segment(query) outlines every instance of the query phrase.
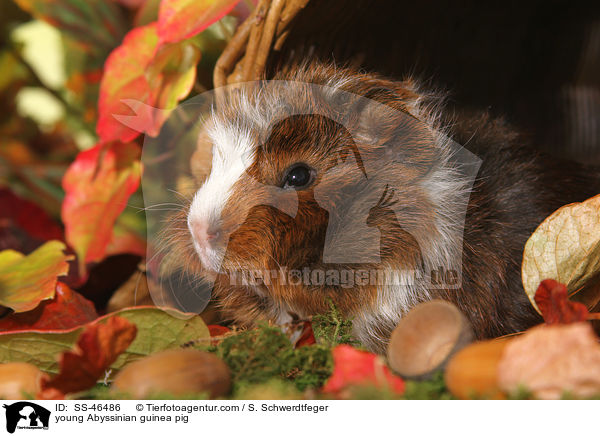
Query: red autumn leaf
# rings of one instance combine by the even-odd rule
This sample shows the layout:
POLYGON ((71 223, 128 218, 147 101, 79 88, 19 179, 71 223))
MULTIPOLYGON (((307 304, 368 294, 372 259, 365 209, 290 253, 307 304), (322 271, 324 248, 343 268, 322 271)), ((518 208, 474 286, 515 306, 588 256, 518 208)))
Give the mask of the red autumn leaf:
POLYGON ((209 333, 211 337, 217 336, 221 336, 231 332, 231 331, 232 330, 227 327, 218 325, 208 325, 209 333))
POLYGON ((312 327, 312 323, 309 321, 305 321, 303 325, 303 331, 298 339, 294 344, 296 348, 304 346, 311 345, 316 343, 316 341, 312 327))
POLYGON ((348 345, 338 345, 333 349, 334 369, 332 374, 322 389, 323 393, 342 394, 346 390, 354 386, 358 386, 373 385, 379 388, 388 388, 398 394, 403 394, 405 386, 404 382, 400 377, 393 375, 381 357, 369 352, 358 350, 348 345))
POLYGON ((32 251, 46 241, 51 240, 63 240, 63 230, 55 221, 51 219, 43 209, 31 202, 17 196, 7 189, 0 189, 0 251, 6 249, 13 249, 21 252, 28 253, 32 251))
POLYGON ((98 315, 92 303, 80 294, 70 289, 66 284, 58 282, 56 286, 56 291, 53 299, 41 302, 36 308, 28 312, 14 313, 0 320, 0 331, 29 331, 33 330, 40 331, 69 329, 83 325, 96 319, 98 315))
POLYGON ((240 0, 162 0, 159 9, 158 32, 161 42, 178 42, 191 37, 201 32, 214 23, 222 18, 229 13, 240 0))
POLYGON ((119 355, 125 351, 134 340, 137 332, 136 326, 124 318, 113 315, 106 323, 96 323, 88 326, 80 335, 74 350, 62 353, 59 362, 60 372, 51 379, 42 380, 42 391, 40 395, 40 399, 50 399, 59 398, 65 394, 81 391, 93 387, 119 355))
POLYGON ((211 338, 215 338, 216 339, 211 339, 211 344, 213 345, 217 345, 220 341, 221 337, 232 331, 228 327, 217 325, 207 325, 209 332, 211 338))
POLYGON ((179 100, 188 95, 194 83, 197 63, 199 59, 199 52, 195 46, 187 41, 177 44, 160 45, 155 22, 142 27, 135 28, 126 35, 121 45, 111 52, 104 66, 104 72, 101 83, 98 107, 99 115, 97 126, 97 132, 103 142, 118 140, 124 142, 131 141, 143 132, 153 136, 158 135, 161 125, 179 100))
POLYGON ((566 286, 552 279, 546 279, 541 282, 537 290, 534 298, 535 302, 540 310, 546 324, 566 324, 588 320, 589 316, 588 310, 584 304, 577 302, 569 301, 566 286))
POLYGON ((140 134, 139 132, 126 127, 114 118, 114 114, 130 114, 130 110, 120 101, 124 99, 132 99, 152 104, 152 92, 145 76, 146 68, 154 56, 158 39, 156 32, 155 25, 149 25, 143 27, 135 28, 126 34, 120 46, 113 50, 105 62, 103 75, 100 86, 99 105, 99 117, 97 125, 97 132, 102 141, 108 141, 119 140, 125 142, 130 141, 140 134))
POLYGON ((66 195, 62 205, 62 218, 66 228, 66 239, 78 255, 80 274, 85 276, 85 265, 90 262, 101 260, 105 255, 107 247, 112 238, 114 222, 125 207, 129 197, 139 186, 141 170, 139 147, 134 144, 111 143, 104 146, 98 145, 79 154, 64 176, 63 185, 66 195))

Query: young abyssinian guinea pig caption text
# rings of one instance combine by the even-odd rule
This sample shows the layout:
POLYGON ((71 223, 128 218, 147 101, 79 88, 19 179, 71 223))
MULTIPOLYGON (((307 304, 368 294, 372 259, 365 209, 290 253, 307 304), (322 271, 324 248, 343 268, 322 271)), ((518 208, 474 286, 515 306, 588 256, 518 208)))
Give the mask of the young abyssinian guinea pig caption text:
POLYGON ((261 320, 283 323, 326 311, 332 301, 343 315, 353 319, 354 334, 367 348, 381 352, 399 319, 417 303, 439 297, 455 303, 469 319, 478 337, 487 338, 521 330, 541 321, 522 290, 520 268, 524 243, 543 219, 564 204, 584 200, 600 192, 599 171, 544 156, 530 147, 501 120, 492 119, 484 114, 446 114, 440 97, 423 91, 413 80, 393 81, 371 74, 315 63, 285 68, 275 79, 232 91, 206 121, 205 139, 199 142, 201 154, 208 156, 195 195, 188 209, 179 216, 178 250, 192 274, 208 278, 213 285, 212 295, 224 317, 247 327, 261 320))

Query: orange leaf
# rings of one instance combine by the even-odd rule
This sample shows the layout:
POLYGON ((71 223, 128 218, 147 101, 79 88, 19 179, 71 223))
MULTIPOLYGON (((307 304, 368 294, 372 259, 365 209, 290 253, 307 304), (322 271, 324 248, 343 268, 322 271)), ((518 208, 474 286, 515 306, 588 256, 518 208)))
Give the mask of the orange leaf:
POLYGON ((80 271, 84 276, 86 263, 101 260, 105 255, 108 244, 111 240, 114 222, 125 207, 128 199, 139 185, 141 170, 139 146, 132 144, 112 143, 104 146, 100 145, 79 154, 64 176, 63 185, 66 194, 62 207, 62 218, 64 223, 67 242, 73 247, 78 256, 80 271))
POLYGON ((229 13, 240 0, 163 0, 160 5, 158 27, 158 33, 162 42, 178 42, 191 37, 201 32, 214 23, 222 18, 229 13))
POLYGON ((121 317, 115 316, 108 319, 107 323, 96 323, 88 326, 81 334, 73 351, 64 352, 61 356, 59 361, 60 369, 59 373, 51 379, 42 380, 42 391, 39 397, 44 399, 55 398, 65 394, 81 391, 93 387, 119 355, 125 351, 134 340, 137 332, 136 325, 121 317))
POLYGON ((541 282, 535 294, 534 300, 541 312, 546 324, 566 324, 588 320, 589 313, 585 305, 581 303, 569 301, 566 286, 552 279, 546 279, 541 282))
POLYGON ((354 386, 373 385, 380 388, 386 387, 399 394, 404 392, 404 381, 399 377, 393 375, 389 369, 384 363, 381 357, 369 352, 358 350, 348 345, 339 345, 332 350, 334 362, 334 369, 332 374, 321 390, 325 393, 331 393, 343 396, 344 391, 354 386))

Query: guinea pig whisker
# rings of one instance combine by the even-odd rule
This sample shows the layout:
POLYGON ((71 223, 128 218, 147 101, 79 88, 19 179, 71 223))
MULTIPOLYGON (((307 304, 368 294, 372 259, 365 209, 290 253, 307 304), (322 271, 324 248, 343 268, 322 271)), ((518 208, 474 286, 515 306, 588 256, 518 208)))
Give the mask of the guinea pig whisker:
POLYGON ((173 193, 179 197, 183 200, 189 205, 189 203, 190 205, 192 200, 187 196, 182 193, 181 193, 176 190, 172 189, 168 189, 169 192, 173 193))

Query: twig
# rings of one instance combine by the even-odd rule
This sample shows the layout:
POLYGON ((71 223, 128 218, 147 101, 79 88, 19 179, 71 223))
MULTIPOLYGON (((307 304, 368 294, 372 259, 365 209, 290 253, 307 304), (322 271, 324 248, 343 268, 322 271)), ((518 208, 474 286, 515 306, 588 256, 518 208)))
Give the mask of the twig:
POLYGON ((217 61, 213 75, 213 80, 215 88, 221 87, 227 85, 227 74, 232 70, 235 63, 241 56, 245 48, 246 43, 248 39, 251 28, 251 23, 250 19, 246 19, 240 26, 217 61))
POLYGON ((270 8, 263 28, 262 35, 258 48, 253 70, 253 79, 256 80, 260 79, 264 70, 275 34, 280 17, 281 12, 285 4, 285 0, 274 0, 270 8))
POLYGON ((254 14, 247 19, 252 22, 252 26, 246 50, 242 72, 242 81, 248 81, 253 80, 253 77, 255 62, 258 52, 261 39, 262 38, 265 21, 265 16, 269 13, 269 9, 271 4, 271 0, 261 0, 256 9, 254 14))

